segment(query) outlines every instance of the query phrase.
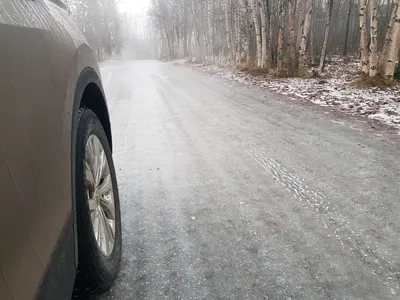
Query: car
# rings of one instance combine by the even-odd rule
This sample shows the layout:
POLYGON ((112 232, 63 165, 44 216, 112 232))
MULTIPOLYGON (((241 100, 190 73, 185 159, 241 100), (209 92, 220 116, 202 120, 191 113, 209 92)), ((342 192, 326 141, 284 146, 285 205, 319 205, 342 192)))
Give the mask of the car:
POLYGON ((50 299, 54 300, 71 299, 73 293, 84 298, 108 291, 117 276, 121 259, 121 246, 122 242, 120 205, 116 174, 112 154, 112 139, 110 118, 100 76, 99 68, 93 53, 83 35, 71 20, 64 4, 58 0, 0 0, 0 205, 0 231, 2 239, 0 246, 0 300, 50 299))

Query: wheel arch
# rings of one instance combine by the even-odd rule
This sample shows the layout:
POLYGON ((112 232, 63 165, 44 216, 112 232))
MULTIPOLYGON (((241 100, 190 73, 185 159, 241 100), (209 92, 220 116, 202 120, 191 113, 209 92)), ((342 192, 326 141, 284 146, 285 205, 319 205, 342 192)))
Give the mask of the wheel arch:
POLYGON ((72 119, 71 156, 71 165, 72 203, 74 219, 73 225, 74 229, 75 259, 75 265, 77 268, 78 262, 78 241, 77 237, 76 202, 76 151, 78 120, 78 113, 81 107, 85 106, 92 110, 98 117, 105 131, 112 151, 112 141, 111 126, 109 114, 105 96, 101 81, 99 76, 93 68, 85 68, 79 75, 76 86, 73 100, 72 119))
POLYGON ((75 134, 76 127, 77 114, 79 110, 83 105, 90 109, 96 114, 100 121, 106 133, 111 149, 113 149, 112 140, 111 126, 107 103, 101 81, 94 69, 90 68, 85 68, 81 73, 78 80, 75 92, 74 100, 73 113, 73 133, 75 134))

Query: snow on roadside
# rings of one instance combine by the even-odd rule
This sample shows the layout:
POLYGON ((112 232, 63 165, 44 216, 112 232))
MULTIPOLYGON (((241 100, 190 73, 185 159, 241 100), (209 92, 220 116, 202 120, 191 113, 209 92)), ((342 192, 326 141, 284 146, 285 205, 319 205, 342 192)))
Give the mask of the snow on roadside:
POLYGON ((242 83, 266 88, 271 91, 287 96, 293 99, 299 99, 305 101, 310 101, 315 104, 336 109, 355 116, 362 116, 382 122, 400 130, 400 91, 399 87, 381 89, 379 88, 359 88, 354 85, 354 81, 358 78, 359 62, 353 58, 345 62, 342 57, 332 57, 326 67, 325 72, 321 78, 312 78, 308 79, 296 78, 276 78, 265 74, 254 76, 242 71, 238 71, 214 65, 192 64, 191 66, 199 69, 209 74, 213 74, 231 80, 242 83))

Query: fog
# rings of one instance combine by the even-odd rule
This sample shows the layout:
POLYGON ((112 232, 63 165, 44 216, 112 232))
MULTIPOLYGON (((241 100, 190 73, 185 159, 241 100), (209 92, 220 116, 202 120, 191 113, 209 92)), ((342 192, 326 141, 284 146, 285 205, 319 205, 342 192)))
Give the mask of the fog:
POLYGON ((149 0, 125 0, 120 1, 114 0, 68 0, 67 3, 72 17, 79 28, 84 34, 96 55, 98 60, 113 59, 138 59, 153 58, 157 57, 156 48, 154 44, 155 39, 148 15, 149 0))
POLYGON ((350 0, 331 2, 306 0, 297 2, 276 0, 267 1, 255 0, 210 0, 204 1, 190 0, 68 0, 72 16, 94 50, 99 60, 120 58, 125 59, 142 59, 155 58, 168 60, 182 58, 203 63, 227 64, 239 68, 261 68, 280 76, 313 76, 323 73, 327 57, 334 55, 351 56, 361 55, 362 63, 361 71, 367 76, 374 77, 381 76, 390 81, 397 77, 400 70, 395 71, 400 45, 400 25, 394 21, 398 7, 389 1, 383 1, 358 4, 350 0), (307 69, 313 67, 310 75, 307 69), (370 13, 359 14, 362 10, 370 13))

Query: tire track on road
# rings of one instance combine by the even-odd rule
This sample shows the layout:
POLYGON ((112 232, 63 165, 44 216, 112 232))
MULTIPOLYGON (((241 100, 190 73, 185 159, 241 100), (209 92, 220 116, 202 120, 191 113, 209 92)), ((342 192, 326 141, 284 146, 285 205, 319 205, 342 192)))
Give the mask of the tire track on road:
MULTIPOLYGON (((207 121, 211 122, 214 126, 221 129, 228 137, 281 185, 293 195, 306 209, 310 209, 317 220, 327 229, 333 232, 333 236, 340 244, 344 249, 348 249, 353 254, 362 262, 363 266, 367 267, 378 280, 389 289, 390 293, 394 295, 398 294, 400 290, 400 285, 397 278, 400 278, 400 270, 398 264, 394 261, 386 260, 380 253, 384 252, 379 249, 379 244, 376 240, 376 238, 361 228, 359 228, 334 206, 321 191, 313 188, 306 181, 295 174, 276 160, 260 150, 260 148, 238 135, 232 133, 230 129, 232 127, 229 121, 223 119, 224 115, 216 115, 209 111, 220 111, 211 108, 217 104, 207 100, 208 107, 199 108, 198 111, 202 113, 207 121)), ((166 77, 160 74, 160 78, 176 92, 197 106, 203 106, 184 90, 176 86, 166 77)))

